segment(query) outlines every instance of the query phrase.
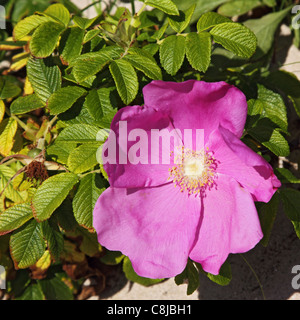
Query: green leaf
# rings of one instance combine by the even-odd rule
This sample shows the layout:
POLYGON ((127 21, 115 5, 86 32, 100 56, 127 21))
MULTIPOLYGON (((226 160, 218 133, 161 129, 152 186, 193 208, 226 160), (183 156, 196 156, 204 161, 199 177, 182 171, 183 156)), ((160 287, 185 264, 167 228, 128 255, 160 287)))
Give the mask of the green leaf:
POLYGON ((275 33, 279 26, 281 22, 286 16, 290 12, 290 8, 277 12, 268 14, 259 19, 251 19, 245 22, 244 25, 254 32, 257 38, 257 45, 258 49, 256 53, 253 57, 253 59, 259 59, 264 55, 268 53, 272 46, 274 41, 274 37, 275 33))
POLYGON ((99 260, 105 264, 110 265, 116 265, 120 263, 121 263, 125 256, 119 251, 110 251, 106 249, 106 251, 105 255, 100 258, 101 259, 99 260))
POLYGON ((257 0, 234 0, 236 1, 231 1, 220 6, 218 10, 218 13, 225 16, 231 16, 229 17, 235 16, 239 16, 244 14, 252 10, 253 9, 262 5, 261 1, 257 0))
POLYGON ((59 135, 56 141, 56 142, 75 143, 90 143, 94 144, 97 140, 97 134, 100 130, 99 127, 94 126, 85 124, 73 124, 75 125, 71 125, 63 130, 59 135))
POLYGON ((54 64, 52 58, 40 59, 36 59, 32 57, 29 60, 27 64, 27 72, 28 78, 36 94, 43 102, 47 102, 47 101, 51 94, 61 88, 61 74, 60 70, 58 66, 54 64))
POLYGON ((149 286, 160 282, 165 279, 151 279, 139 276, 134 270, 132 266, 131 262, 128 257, 125 257, 123 261, 123 271, 126 277, 129 281, 132 281, 140 284, 144 286, 149 286))
POLYGON ((293 183, 297 184, 300 183, 300 179, 294 176, 291 171, 285 168, 276 168, 275 171, 275 173, 279 180, 283 183, 293 183))
POLYGON ((223 16, 215 12, 208 12, 204 14, 203 14, 198 21, 197 26, 198 33, 199 32, 201 32, 213 27, 219 24, 233 22, 228 18, 223 16))
POLYGON ((79 225, 83 226, 88 229, 93 229, 93 210, 96 203, 100 195, 106 188, 101 187, 101 182, 98 182, 96 174, 89 174, 81 179, 79 186, 73 201, 73 206, 74 214, 75 218, 79 225))
POLYGON ((79 247, 80 251, 90 257, 92 257, 98 254, 102 249, 101 245, 99 243, 97 238, 97 234, 93 228, 92 228, 88 230, 85 228, 78 227, 76 230, 76 235, 78 234, 82 239, 82 241, 79 247))
POLYGON ((99 18, 99 16, 97 16, 91 19, 89 19, 77 16, 74 16, 73 18, 73 22, 79 27, 84 30, 87 29, 93 25, 99 18))
POLYGON ((179 11, 179 16, 168 16, 169 23, 173 30, 179 33, 183 32, 188 26, 189 24, 195 9, 195 5, 192 5, 190 8, 185 11, 179 11))
POLYGON ((53 22, 45 22, 38 27, 34 32, 31 39, 30 44, 30 50, 33 56, 37 58, 44 58, 49 56, 52 54, 58 43, 59 38, 65 27, 61 24, 53 22))
POLYGON ((42 280, 38 280, 38 283, 42 289, 43 292, 47 300, 73 300, 74 298, 70 287, 64 282, 63 282, 62 278, 58 273, 53 276, 42 280))
POLYGON ((51 177, 44 181, 40 187, 37 190, 32 200, 32 207, 35 218, 39 221, 47 220, 51 216, 55 209, 57 209, 68 195, 71 190, 78 181, 78 176, 72 173, 61 173, 51 177))
POLYGON ((123 102, 128 105, 130 103, 134 100, 138 92, 139 85, 137 75, 133 67, 129 62, 122 59, 123 60, 116 60, 111 63, 109 67, 112 76, 114 80, 119 94, 123 102))
POLYGON ((251 117, 248 120, 248 126, 252 125, 259 120, 263 118, 268 118, 281 129, 286 132, 288 128, 287 110, 284 101, 280 95, 272 91, 267 89, 263 85, 258 85, 258 95, 257 99, 248 101, 248 115, 251 117))
POLYGON ((74 76, 77 82, 80 83, 84 81, 101 71, 105 65, 114 59, 118 59, 124 51, 122 48, 115 46, 109 46, 97 52, 92 52, 84 54, 72 61, 73 71, 74 76))
POLYGON ((90 41, 91 41, 101 33, 101 30, 95 29, 94 29, 87 31, 87 32, 84 37, 83 42, 83 44, 85 44, 90 41))
POLYGON ((163 67, 166 71, 168 73, 171 75, 175 75, 177 73, 181 66, 184 60, 185 54, 185 37, 180 35, 172 35, 165 38, 160 47, 160 61, 163 67))
POLYGON ((282 91, 285 95, 289 97, 293 103, 295 110, 300 118, 300 82, 296 76, 297 75, 282 70, 278 70, 280 71, 271 72, 269 76, 267 77, 265 82, 267 86, 272 86, 274 89, 282 91))
POLYGON ((288 188, 286 189, 281 189, 280 194, 282 200, 285 213, 291 221, 293 225, 297 235, 300 239, 300 191, 294 189, 288 188))
POLYGON ((15 79, 9 76, 0 76, 0 99, 5 99, 12 98, 18 96, 21 92, 22 91, 20 87, 15 83, 15 79))
POLYGON ((98 145, 84 144, 78 147, 71 152, 68 159, 68 163, 67 164, 71 172, 77 173, 77 174, 85 172, 93 168, 98 164, 96 156, 98 149, 100 145, 100 141, 98 145))
MULTIPOLYGON (((101 127, 102 127, 102 122, 105 127, 108 125, 103 123, 107 123, 108 119, 110 119, 109 115, 106 119, 97 119, 95 120, 89 112, 87 108, 87 96, 86 96, 84 101, 83 102, 83 98, 79 99, 68 111, 60 115, 60 118, 66 126, 70 125, 79 124, 87 124, 92 126, 101 127)), ((109 121, 108 127, 110 127, 110 123, 109 121)))
POLYGON ((47 107, 49 108, 50 112, 50 114, 54 115, 62 113, 70 109, 75 102, 86 93, 86 90, 80 87, 76 86, 67 86, 69 87, 64 87, 58 90, 51 95, 47 103, 47 107))
POLYGON ((64 33, 62 35, 59 46, 60 57, 63 63, 65 64, 69 64, 69 62, 73 59, 79 56, 82 50, 83 45, 83 41, 85 33, 84 30, 81 29, 77 27, 72 27, 67 29, 66 29, 64 33))
POLYGON ((261 239, 261 244, 266 247, 268 244, 276 216, 278 211, 279 201, 279 197, 278 193, 275 193, 271 200, 267 203, 262 203, 260 202, 256 203, 257 210, 259 215, 261 226, 263 233, 264 236, 262 240, 261 239))
POLYGON ((222 45, 226 49, 233 52, 237 55, 245 58, 249 58, 255 53, 256 49, 257 40, 253 32, 247 28, 240 24, 236 23, 223 23, 215 26, 210 32, 215 42, 222 45))
POLYGON ((259 142, 266 147, 277 156, 288 156, 290 153, 289 145, 287 141, 280 132, 279 129, 274 129, 270 123, 269 125, 269 121, 264 121, 265 119, 259 121, 257 125, 253 128, 249 129, 248 132, 251 136, 259 142))
POLYGON ((97 90, 90 90, 86 97, 85 104, 87 108, 89 113, 99 126, 105 128, 109 128, 112 120, 117 110, 116 108, 113 108, 111 94, 112 96, 112 89, 108 88, 101 88, 97 90))
POLYGON ((277 4, 276 0, 263 0, 263 3, 268 6, 271 7, 275 7, 277 4))
POLYGON ((48 16, 61 23, 66 27, 68 26, 70 19, 70 14, 68 10, 64 5, 60 4, 52 4, 54 5, 50 5, 43 13, 48 16))
POLYGON ((170 15, 179 15, 179 12, 177 6, 170 0, 145 0, 144 2, 145 4, 158 9, 170 15))
POLYGON ((31 95, 20 97, 13 101, 13 102, 10 107, 10 110, 12 114, 16 114, 16 115, 20 114, 24 114, 37 109, 43 108, 45 105, 43 101, 35 94, 31 94, 31 95))
MULTIPOLYGON (((24 291, 24 287, 25 289, 31 283, 31 279, 29 275, 28 270, 18 270, 18 271, 14 280, 14 281, 11 282, 11 291, 9 292, 12 292, 16 298, 16 301, 19 297, 21 298, 20 294, 21 295, 24 291)), ((5 243, 5 241, 2 242, 5 243)))
POLYGON ((146 51, 153 56, 157 53, 159 49, 159 45, 156 43, 150 43, 146 45, 143 48, 144 51, 146 51))
POLYGON ((20 227, 33 217, 32 210, 30 204, 26 203, 22 204, 18 204, 11 207, 7 209, 2 213, 0 215, 0 235, 3 235, 12 231, 20 227))
POLYGON ((155 32, 154 33, 151 37, 151 39, 156 40, 160 40, 164 35, 169 25, 169 23, 165 23, 160 29, 155 32))
POLYGON ((0 190, 2 191, 5 189, 4 193, 6 197, 16 203, 23 203, 27 200, 28 195, 27 191, 23 191, 21 192, 17 190, 14 189, 12 183, 7 184, 11 178, 15 175, 16 171, 9 167, 4 165, 0 165, 0 190))
POLYGON ((51 219, 55 220, 61 228, 65 231, 69 231, 71 232, 78 228, 78 224, 74 217, 73 209, 72 206, 72 202, 70 198, 66 198, 63 202, 55 211, 51 219))
POLYGON ((16 298, 16 300, 27 300, 25 301, 32 300, 44 300, 45 298, 40 286, 37 284, 30 284, 21 295, 16 298))
POLYGON ((187 265, 183 272, 175 277, 175 282, 178 286, 182 284, 187 283, 187 295, 191 295, 195 290, 197 290, 200 284, 199 281, 199 273, 193 262, 189 259, 187 265))
POLYGON ((68 159, 69 155, 73 149, 75 149, 77 145, 77 143, 73 143, 57 142, 55 140, 55 143, 48 147, 47 150, 47 154, 53 161, 58 162, 63 164, 67 164, 68 159))
POLYGON ((142 72, 148 77, 151 79, 156 80, 162 80, 162 75, 160 67, 157 65, 156 61, 151 54, 146 51, 142 49, 136 48, 132 48, 128 50, 129 54, 122 58, 129 62, 138 70, 142 72))
POLYGON ((29 221, 20 228, 12 233, 10 240, 10 247, 11 255, 14 261, 16 267, 22 269, 27 268, 32 265, 36 263, 41 257, 45 251, 45 243, 42 236, 41 225, 34 219, 29 221))
POLYGON ((37 15, 34 15, 27 17, 17 23, 13 31, 13 37, 15 41, 16 41, 20 40, 29 34, 39 26, 44 23, 48 21, 53 21, 51 18, 43 16, 37 15))
POLYGON ((207 272, 207 277, 212 281, 222 286, 227 286, 231 281, 232 277, 231 268, 231 264, 230 266, 229 262, 225 261, 220 270, 219 275, 215 275, 208 273, 207 272))
POLYGON ((192 32, 187 35, 186 40, 186 55, 189 62, 193 68, 201 72, 206 72, 210 64, 211 58, 211 37, 209 33, 205 32, 201 32, 200 34, 192 32))
POLYGON ((197 21, 201 15, 207 12, 214 11, 217 7, 223 3, 227 2, 229 0, 209 0, 211 1, 203 0, 184 0, 186 1, 178 0, 173 0, 176 5, 177 5, 179 9, 184 10, 188 9, 191 5, 196 4, 196 6, 194 14, 191 21, 193 23, 197 21))
POLYGON ((60 255, 62 252, 64 244, 64 240, 63 233, 59 230, 58 226, 51 222, 51 218, 50 220, 42 222, 42 233, 47 243, 47 246, 51 255, 54 259, 55 261, 59 261, 60 255))

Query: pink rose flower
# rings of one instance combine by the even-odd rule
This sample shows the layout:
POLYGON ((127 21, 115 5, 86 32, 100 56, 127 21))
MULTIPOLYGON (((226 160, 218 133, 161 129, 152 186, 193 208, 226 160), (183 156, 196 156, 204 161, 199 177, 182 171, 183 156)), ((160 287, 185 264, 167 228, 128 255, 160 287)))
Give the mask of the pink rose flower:
POLYGON ((182 83, 154 81, 143 88, 145 106, 127 106, 118 112, 112 122, 110 135, 105 145, 112 142, 116 137, 116 163, 105 163, 104 168, 108 175, 111 186, 99 197, 94 209, 94 226, 97 232, 99 243, 110 250, 120 251, 131 259, 134 270, 141 276, 151 278, 169 278, 181 273, 185 268, 188 258, 201 264, 205 271, 216 275, 230 253, 243 253, 253 248, 263 237, 254 201, 268 202, 281 184, 274 174, 272 167, 263 158, 240 141, 243 132, 247 114, 247 103, 244 94, 237 88, 224 82, 212 83, 190 80, 182 83), (129 157, 128 152, 137 141, 121 135, 121 124, 126 122, 128 133, 139 128, 145 130, 149 143, 152 130, 190 129, 194 130, 203 129, 204 134, 203 141, 205 147, 201 150, 194 150, 183 145, 181 162, 175 161, 172 152, 163 150, 158 154, 159 162, 151 163, 150 155, 136 154, 150 163, 135 163, 119 161, 123 157, 129 157), (170 158, 170 164, 161 161, 166 156, 170 158), (125 148, 120 146, 123 139, 127 140, 125 148))

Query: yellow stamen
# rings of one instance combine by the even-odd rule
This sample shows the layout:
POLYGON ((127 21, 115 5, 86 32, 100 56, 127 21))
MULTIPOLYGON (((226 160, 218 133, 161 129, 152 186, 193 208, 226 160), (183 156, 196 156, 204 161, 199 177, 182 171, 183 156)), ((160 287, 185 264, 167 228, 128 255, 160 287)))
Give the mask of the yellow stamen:
POLYGON ((196 151, 191 150, 181 146, 181 153, 177 153, 177 156, 175 156, 174 161, 176 165, 169 169, 169 179, 172 179, 175 187, 180 187, 181 192, 188 192, 189 195, 203 195, 207 188, 212 188, 215 182, 217 164, 217 160, 216 160, 211 152, 209 152, 209 148, 206 148, 206 150, 196 151))

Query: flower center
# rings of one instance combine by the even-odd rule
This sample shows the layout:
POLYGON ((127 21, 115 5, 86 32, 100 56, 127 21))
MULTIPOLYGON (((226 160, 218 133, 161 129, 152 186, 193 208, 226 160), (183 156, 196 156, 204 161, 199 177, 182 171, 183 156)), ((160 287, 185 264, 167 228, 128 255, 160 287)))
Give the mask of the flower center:
POLYGON ((191 178, 195 178, 200 177, 205 169, 205 167, 203 161, 203 157, 202 159, 196 158, 190 158, 185 161, 183 165, 184 175, 191 178))
POLYGON ((209 188, 210 189, 215 183, 217 165, 217 161, 209 150, 209 149, 199 151, 195 151, 182 147, 180 153, 174 158, 176 165, 169 169, 170 174, 169 179, 172 179, 175 186, 179 186, 181 188, 181 192, 187 192, 190 194, 200 195, 204 195, 206 189, 209 188))

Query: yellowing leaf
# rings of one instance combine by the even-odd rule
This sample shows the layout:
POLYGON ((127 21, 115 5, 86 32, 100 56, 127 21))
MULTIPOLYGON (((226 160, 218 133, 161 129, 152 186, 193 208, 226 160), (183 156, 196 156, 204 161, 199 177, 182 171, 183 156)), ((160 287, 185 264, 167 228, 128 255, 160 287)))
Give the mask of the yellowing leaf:
POLYGON ((11 180, 16 173, 16 171, 9 167, 4 165, 0 165, 0 192, 4 191, 4 193, 5 197, 11 200, 16 203, 22 203, 26 201, 28 197, 28 193, 27 191, 23 191, 15 190, 10 180, 11 180))
POLYGON ((5 112, 5 105, 3 101, 4 100, 0 100, 0 123, 2 122, 5 112))
POLYGON ((20 59, 16 59, 16 60, 10 67, 8 71, 9 72, 14 71, 18 71, 27 65, 28 59, 29 61, 29 57, 27 53, 26 52, 26 56, 20 59))
POLYGON ((18 125, 17 124, 16 120, 12 118, 10 118, 5 128, 1 134, 0 137, 0 154, 4 156, 8 156, 13 147, 14 143, 14 137, 16 133, 18 125))
POLYGON ((24 85, 24 95, 29 95, 33 94, 34 91, 28 78, 29 77, 26 77, 24 85))
POLYGON ((38 268, 42 270, 44 270, 48 269, 51 264, 51 256, 49 250, 46 250, 41 258, 37 261, 36 266, 38 268))
POLYGON ((54 21, 50 17, 37 15, 32 15, 18 22, 15 27, 13 31, 13 39, 16 41, 23 39, 25 37, 43 23, 49 21, 54 21))
POLYGON ((22 48, 22 47, 26 45, 30 38, 31 37, 25 37, 21 39, 19 40, 21 41, 14 41, 12 37, 10 37, 5 40, 6 41, 1 41, 0 48, 1 51, 4 50, 2 51, 18 50, 22 48))

